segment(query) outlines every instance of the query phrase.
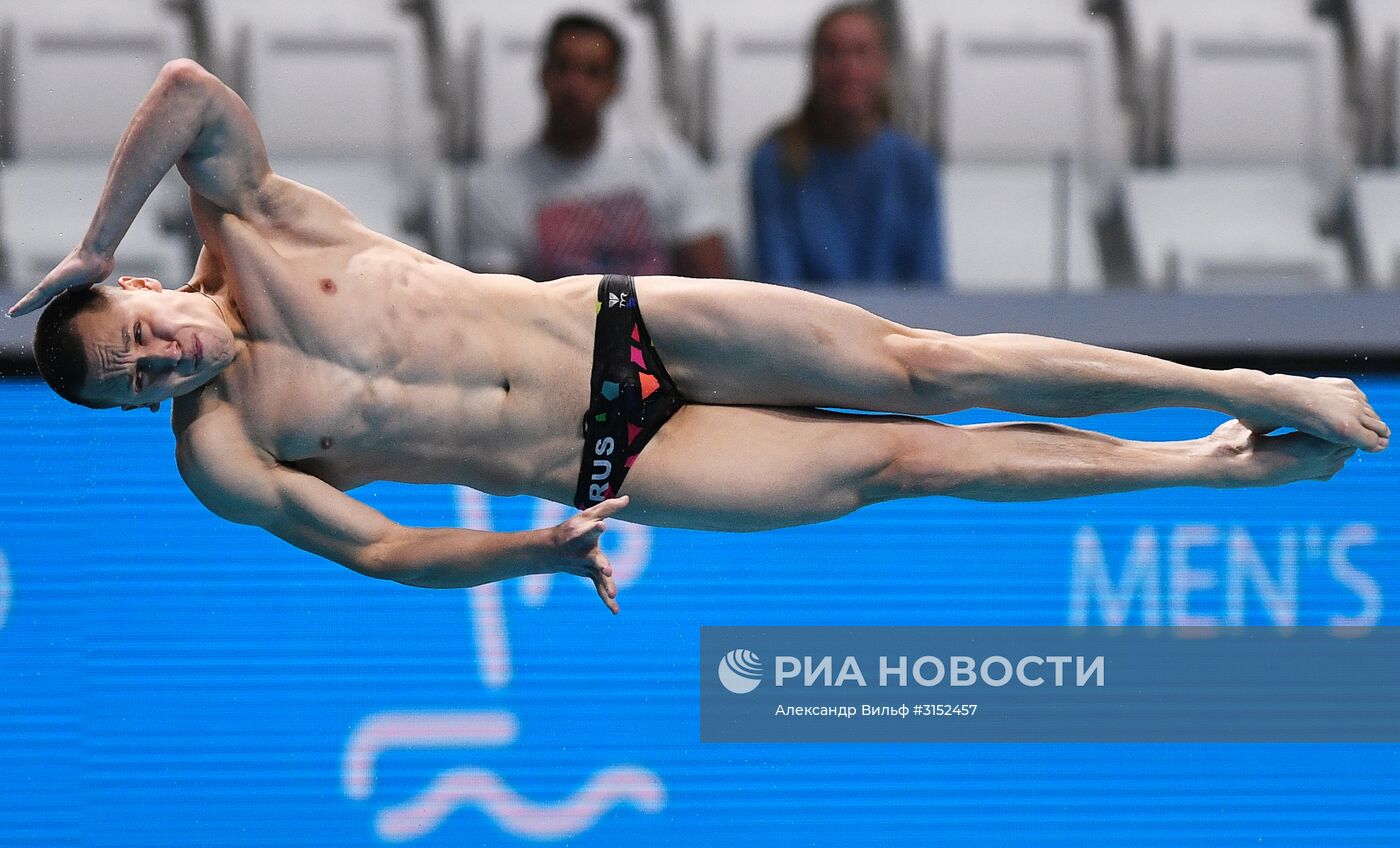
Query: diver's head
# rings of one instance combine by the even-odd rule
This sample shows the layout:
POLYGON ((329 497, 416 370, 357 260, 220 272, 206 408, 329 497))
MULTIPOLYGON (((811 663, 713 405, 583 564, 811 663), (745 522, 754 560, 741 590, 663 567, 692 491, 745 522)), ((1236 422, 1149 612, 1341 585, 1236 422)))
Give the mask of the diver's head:
POLYGON ((122 277, 116 286, 98 286, 65 290, 44 310, 35 329, 34 353, 41 375, 58 394, 71 402, 92 408, 149 408, 156 411, 163 400, 185 394, 207 383, 233 359, 236 339, 215 302, 197 292, 164 290, 157 280, 141 277, 122 277))

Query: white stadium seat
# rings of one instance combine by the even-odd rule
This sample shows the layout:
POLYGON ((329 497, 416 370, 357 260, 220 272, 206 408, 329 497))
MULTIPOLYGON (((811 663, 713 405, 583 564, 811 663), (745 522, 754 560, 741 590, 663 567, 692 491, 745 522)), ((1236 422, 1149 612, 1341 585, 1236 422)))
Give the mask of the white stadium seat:
POLYGON ((1373 285, 1380 288, 1393 289, 1400 285, 1400 229, 1395 225, 1400 219, 1400 171, 1392 169, 1369 169, 1358 172, 1353 178, 1353 194, 1360 232, 1360 238, 1373 285))
POLYGON ((1323 30, 1272 39, 1200 35, 1180 37, 1173 42, 1169 58, 1171 87, 1167 93, 1173 119, 1173 148, 1177 164, 1274 163, 1298 167, 1329 169, 1347 157, 1341 117, 1342 80, 1335 43, 1323 30))
POLYGON ((1325 29, 1304 17, 1212 18, 1202 11, 1203 19, 1179 23, 1163 57, 1165 86, 1159 94, 1169 106, 1165 137, 1177 167, 1167 172, 1139 172, 1130 177, 1128 195, 1131 225, 1146 284, 1153 286, 1273 290, 1343 287, 1347 277, 1340 245, 1318 235, 1319 215, 1335 206, 1349 154, 1343 139, 1341 113, 1342 83, 1336 46, 1325 29))
MULTIPOLYGON (((1362 169, 1353 175, 1352 191, 1361 247, 1364 252, 1372 285, 1383 288, 1400 287, 1400 229, 1395 222, 1400 221, 1400 170, 1393 166, 1362 169)), ((1382 88, 1400 97, 1400 63, 1391 60, 1385 69, 1386 79, 1382 88)), ((1392 139, 1400 139, 1400 109, 1393 109, 1387 116, 1391 122, 1390 131, 1392 139)), ((1400 10, 1396 10, 1396 26, 1400 27, 1400 10)), ((1399 39, 1400 32, 1393 31, 1399 39)))
POLYGON ((1165 33, 1192 32, 1214 34, 1275 36, 1297 34, 1322 28, 1323 24, 1311 14, 1311 0, 1165 0, 1125 0, 1126 11, 1140 49, 1155 49, 1165 33))
POLYGON ((343 155, 352 158, 406 159, 429 155, 436 140, 437 117, 428 103, 427 61, 412 20, 398 11, 396 0, 299 0, 294 4, 271 0, 204 0, 217 40, 229 58, 228 75, 258 117, 265 139, 289 156, 343 155))
POLYGON ((4 59, 12 75, 6 86, 14 101, 5 105, 13 137, 11 154, 17 157, 109 156, 139 103, 164 62, 184 54, 180 33, 174 23, 138 15, 128 16, 97 1, 77 2, 11 3, 0 8, 10 27, 12 50, 4 59))
MULTIPOLYGON (((70 160, 28 160, 14 163, 0 163, 0 221, 9 280, 20 288, 30 288, 60 261, 84 236, 104 185, 108 164, 106 160, 77 163, 70 160)), ((171 288, 185 283, 192 269, 184 241, 160 230, 160 218, 165 205, 159 202, 159 197, 172 198, 183 184, 172 175, 158 189, 154 200, 148 202, 117 248, 115 276, 126 275, 155 277, 171 288)))
POLYGON ((519 32, 542 34, 556 17, 567 12, 584 12, 616 19, 631 15, 631 0, 535 0, 519 3, 501 3, 496 0, 430 0, 436 17, 446 31, 455 49, 460 50, 465 47, 468 35, 479 26, 492 25, 519 32))
POLYGON ((791 117, 799 110, 808 87, 809 72, 805 37, 779 28, 772 29, 725 27, 716 31, 703 58, 702 75, 706 82, 701 109, 703 120, 702 148, 718 159, 748 155, 780 123, 791 117))
POLYGON ((677 40, 688 50, 694 50, 706 38, 708 33, 717 29, 736 28, 743 30, 754 27, 764 30, 779 28, 807 42, 810 38, 816 22, 825 11, 837 4, 831 0, 764 0, 758 3, 751 0, 666 0, 667 16, 672 23, 677 40))
MULTIPOLYGON (((1336 94, 1328 94, 1322 108, 1332 108, 1338 102, 1342 84, 1334 36, 1325 23, 1310 14, 1311 0, 1126 0, 1125 13, 1134 53, 1130 58, 1133 84, 1142 96, 1150 156, 1157 161, 1169 161, 1172 147, 1163 137, 1171 132, 1172 122, 1184 116, 1186 107, 1177 103, 1171 90, 1183 55, 1201 59, 1205 65, 1213 62, 1228 75, 1220 81, 1257 95, 1257 82, 1275 79, 1270 63, 1286 63, 1300 52, 1330 66, 1321 70, 1334 78, 1336 94)), ((1223 87, 1216 92, 1228 100, 1231 91, 1223 87)))
POLYGON ((1353 92, 1358 102, 1357 122, 1362 136, 1367 163, 1394 164, 1400 143, 1400 90, 1395 87, 1396 76, 1400 69, 1400 4, 1393 0, 1348 0, 1344 7, 1350 14, 1351 30, 1345 34, 1354 54, 1352 60, 1356 65, 1352 73, 1353 92))
POLYGON ((971 35, 1041 41, 1071 39, 1076 41, 1104 28, 1085 14, 1083 0, 982 0, 972 3, 955 0, 899 0, 894 5, 897 24, 907 56, 906 76, 910 82, 906 106, 910 113, 904 117, 906 122, 921 134, 938 136, 938 108, 942 105, 935 95, 944 55, 951 49, 950 42, 971 35))
MULTIPOLYGON (((165 62, 184 53, 180 31, 153 0, 120 5, 89 0, 57 0, 41 3, 0 3, 0 27, 4 28, 6 82, 0 104, 8 158, 0 172, 0 239, 12 279, 20 286, 32 285, 80 240, 96 207, 113 151, 137 106, 165 62)), ((151 196, 116 253, 119 269, 182 283, 190 268, 184 240, 161 231, 160 220, 179 199, 175 180, 168 180, 151 196)))
POLYGON ((1087 14, 1083 0, 981 0, 974 2, 959 0, 900 0, 895 4, 899 25, 907 38, 910 49, 928 52, 933 46, 937 33, 971 28, 985 31, 989 29, 1000 31, 1044 34, 1056 32, 1081 32, 1094 25, 1087 14))
POLYGON ((928 123, 943 152, 943 201, 949 282, 955 290, 1096 290, 1104 284, 1093 220, 1111 204, 1127 156, 1126 126, 1115 100, 1112 51, 1108 29, 1086 16, 1079 0, 995 0, 981 4, 910 0, 899 6, 909 45, 928 70, 915 76, 933 81, 926 92, 915 92, 914 101, 933 104, 928 123))
POLYGON ((1142 80, 1150 88, 1159 84, 1166 58, 1166 48, 1173 40, 1200 35, 1268 42, 1326 32, 1325 23, 1310 14, 1310 0, 1145 0, 1125 0, 1124 11, 1142 80))
POLYGON ((1107 31, 1087 27, 1079 32, 1058 34, 970 29, 950 31, 945 35, 941 79, 943 110, 940 118, 944 155, 951 161, 1025 163, 1067 158, 1090 176, 1107 182, 1122 167, 1125 144, 1113 94, 1111 54, 1107 31))
POLYGON ((675 43, 672 72, 681 82, 679 95, 683 128, 705 155, 717 160, 748 154, 766 131, 797 111, 809 79, 808 51, 814 24, 831 3, 820 0, 766 0, 762 4, 744 0, 673 0, 667 5, 675 43))
POLYGON ((1127 185, 1130 222, 1146 285, 1154 288, 1219 291, 1297 291, 1345 288, 1348 279, 1341 246, 1320 237, 1315 224, 1319 185, 1300 170, 1197 167, 1176 172, 1138 173, 1127 185))
POLYGON ((370 226, 411 242, 424 243, 418 234, 408 232, 407 223, 426 208, 442 130, 437 111, 429 101, 426 58, 412 21, 390 0, 304 0, 291 4, 244 0, 207 0, 213 29, 230 63, 230 75, 256 117, 276 170, 335 196, 370 226))
POLYGON ((268 147, 281 155, 374 160, 403 165, 416 158, 433 155, 435 124, 411 34, 404 27, 371 33, 330 29, 298 29, 251 25, 242 92, 255 113, 268 147))
POLYGON ((736 156, 716 163, 708 169, 732 266, 738 276, 746 278, 751 276, 754 266, 753 255, 752 208, 750 182, 750 159, 746 156, 736 156))
POLYGON ((1392 0, 1349 0, 1350 8, 1357 27, 1357 33, 1368 52, 1378 57, 1384 50, 1389 37, 1400 32, 1400 4, 1392 0))
POLYGON ((944 168, 942 178, 946 266, 951 291, 1096 291, 1102 286, 1102 273, 1092 226, 1091 189, 1067 167, 1048 164, 951 164, 944 168))
POLYGON ((289 28, 296 30, 310 27, 368 32, 385 27, 393 27, 408 19, 398 0, 260 0, 196 0, 206 17, 215 37, 224 51, 236 50, 242 28, 256 23, 274 29, 289 28))

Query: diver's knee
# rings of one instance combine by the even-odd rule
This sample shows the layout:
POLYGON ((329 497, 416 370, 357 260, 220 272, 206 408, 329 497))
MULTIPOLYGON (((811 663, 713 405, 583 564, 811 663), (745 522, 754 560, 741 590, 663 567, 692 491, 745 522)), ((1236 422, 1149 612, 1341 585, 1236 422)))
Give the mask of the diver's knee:
POLYGON ((964 399, 970 397, 976 384, 985 376, 986 368, 985 357, 962 337, 950 335, 893 334, 885 340, 895 369, 915 396, 946 401, 947 408, 962 408, 964 399))
POLYGON ((879 468, 872 473, 860 492, 866 504, 905 498, 955 494, 962 487, 979 478, 978 466, 981 461, 968 433, 960 428, 935 422, 912 420, 894 436, 892 448, 879 468))

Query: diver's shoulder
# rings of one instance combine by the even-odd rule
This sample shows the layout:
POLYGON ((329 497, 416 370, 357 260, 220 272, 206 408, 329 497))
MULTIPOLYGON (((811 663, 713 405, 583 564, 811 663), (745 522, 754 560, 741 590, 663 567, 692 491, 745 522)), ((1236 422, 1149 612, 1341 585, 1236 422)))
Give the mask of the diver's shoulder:
POLYGON ((244 423, 236 407, 222 396, 216 383, 204 386, 174 399, 171 420, 172 429, 176 443, 177 457, 195 461, 217 461, 228 454, 229 450, 251 445, 244 423))
MULTIPOLYGON (((248 436, 236 409, 226 401, 207 405, 199 404, 187 420, 174 421, 176 432, 176 464, 183 481, 198 499, 217 514, 240 523, 250 523, 252 514, 240 507, 265 499, 259 495, 266 487, 267 476, 277 463, 268 453, 258 448, 248 436)), ((175 419, 182 418, 178 410, 175 419)))

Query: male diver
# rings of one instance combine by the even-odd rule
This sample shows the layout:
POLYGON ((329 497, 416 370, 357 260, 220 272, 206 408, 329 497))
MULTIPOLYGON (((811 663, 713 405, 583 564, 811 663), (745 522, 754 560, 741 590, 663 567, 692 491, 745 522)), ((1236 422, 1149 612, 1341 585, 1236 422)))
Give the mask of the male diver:
POLYGON ((193 493, 219 517, 265 528, 294 545, 368 575, 423 587, 465 587, 542 571, 586 576, 614 614, 617 588, 597 543, 608 515, 659 526, 748 531, 829 520, 879 500, 934 495, 1004 501, 1061 498, 1166 486, 1268 486, 1331 477, 1354 451, 1387 448, 1390 431, 1350 380, 1192 368, 1140 355, 1022 334, 963 337, 901 325, 812 292, 739 281, 581 276, 540 284, 517 276, 474 274, 367 229, 331 197, 273 173, 254 118, 239 96, 192 60, 166 64, 122 137, 90 228, 69 255, 11 310, 16 315, 50 304, 38 323, 34 349, 42 375, 63 398, 91 407, 158 408, 172 398, 177 467, 193 493), (581 511, 554 528, 512 533, 402 527, 344 492, 374 480, 460 484, 503 495, 526 494, 574 505, 581 511), (104 287, 119 242, 147 197, 172 165, 184 176, 204 248, 191 281, 174 291, 143 277, 104 287), (1163 443, 1134 442, 1044 422, 953 427, 918 417, 977 407, 1042 416, 1080 416, 1184 405, 1220 411, 1233 419, 1203 438, 1163 443), (874 411, 883 415, 840 414, 827 407, 874 411))

